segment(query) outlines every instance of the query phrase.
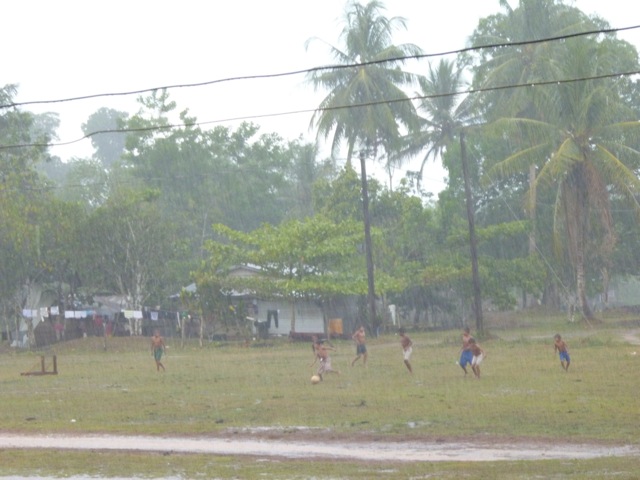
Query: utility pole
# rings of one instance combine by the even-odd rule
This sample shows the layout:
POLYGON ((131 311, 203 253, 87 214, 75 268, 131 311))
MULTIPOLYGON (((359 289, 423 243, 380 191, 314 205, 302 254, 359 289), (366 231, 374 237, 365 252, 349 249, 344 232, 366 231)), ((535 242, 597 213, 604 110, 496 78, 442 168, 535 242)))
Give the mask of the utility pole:
POLYGON ((363 212, 364 222, 365 244, 366 263, 367 267, 368 293, 368 302, 369 320, 373 329, 377 334, 377 323, 375 301, 374 269, 372 253, 372 246, 370 228, 369 203, 368 192, 368 186, 366 170, 366 158, 365 151, 361 149, 360 153, 361 173, 363 212))

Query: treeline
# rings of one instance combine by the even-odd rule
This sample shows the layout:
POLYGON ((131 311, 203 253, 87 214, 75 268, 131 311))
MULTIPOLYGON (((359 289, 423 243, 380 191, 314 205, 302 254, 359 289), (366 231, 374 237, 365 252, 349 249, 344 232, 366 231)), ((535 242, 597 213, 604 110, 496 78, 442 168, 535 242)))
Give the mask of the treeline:
MULTIPOLYGON (((11 319, 28 301, 36 285, 55 293, 59 302, 75 299, 88 303, 100 291, 126 296, 129 309, 149 305, 163 307, 169 296, 195 280, 200 295, 185 299, 210 322, 223 317, 224 288, 250 288, 262 295, 312 298, 323 304, 341 296, 361 296, 363 321, 377 328, 386 318, 371 302, 396 305, 405 321, 424 326, 444 326, 474 322, 482 330, 482 309, 525 307, 542 304, 554 308, 576 306, 584 318, 594 318, 593 297, 606 298, 611 278, 638 274, 638 178, 640 137, 638 80, 624 72, 639 71, 637 50, 614 33, 575 34, 602 31, 610 25, 558 0, 523 0, 481 21, 470 37, 471 50, 425 66, 421 75, 403 71, 404 60, 423 51, 414 45, 393 45, 392 32, 403 22, 385 17, 381 2, 347 3, 339 61, 344 67, 310 72, 307 81, 329 93, 312 119, 320 137, 329 139, 335 155, 321 159, 316 145, 263 132, 252 123, 203 129, 187 110, 180 111, 166 90, 139 99, 140 109, 135 115, 102 107, 83 124, 84 132, 109 131, 91 136, 95 155, 63 164, 42 146, 55 137, 58 116, 11 108, 0 109, 0 301, 5 319, 11 319), (419 172, 408 171, 394 189, 364 174, 364 168, 378 161, 392 171, 413 157, 423 160, 419 172), (421 179, 430 162, 442 162, 448 173, 448 185, 436 198, 422 190, 421 179), (241 263, 256 265, 266 273, 266 279, 229 279, 225 272, 241 263)), ((10 105, 18 92, 15 86, 0 88, 0 104, 10 105)))

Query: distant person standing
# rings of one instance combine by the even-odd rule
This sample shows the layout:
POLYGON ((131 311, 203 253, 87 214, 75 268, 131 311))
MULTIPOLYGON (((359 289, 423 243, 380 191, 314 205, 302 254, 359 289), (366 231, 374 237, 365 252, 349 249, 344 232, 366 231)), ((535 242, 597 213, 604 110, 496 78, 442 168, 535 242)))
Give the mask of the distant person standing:
POLYGON ((64 325, 58 317, 54 325, 55 335, 56 333, 56 338, 58 342, 62 341, 64 338, 64 325))
POLYGON ((159 370, 165 371, 165 368, 161 361, 162 357, 165 352, 165 345, 163 337, 160 335, 158 330, 156 330, 151 340, 151 350, 155 360, 157 371, 161 371, 159 370))
POLYGON ((399 331, 401 345, 403 352, 404 363, 411 374, 412 372, 412 367, 410 362, 410 358, 412 353, 412 349, 413 343, 410 338, 406 334, 404 328, 400 328, 399 331))
POLYGON ((558 352, 562 368, 567 372, 570 364, 570 357, 568 351, 568 346, 564 340, 563 341, 560 334, 556 334, 554 337, 554 353, 558 352))
POLYGON ((470 341, 472 338, 469 327, 464 327, 462 335, 462 344, 459 362, 460 367, 461 367, 467 376, 467 365, 472 365, 473 354, 470 349, 470 341))
POLYGON ((351 363, 351 366, 354 366, 355 362, 362 358, 363 360, 363 365, 366 366, 368 354, 367 355, 366 339, 366 335, 365 331, 364 326, 360 325, 358 329, 353 333, 352 338, 356 344, 356 356, 351 363))
POLYGON ((480 379, 480 365, 486 356, 485 352, 476 341, 473 337, 469 340, 470 350, 473 356, 471 364, 472 369, 476 378, 480 379))

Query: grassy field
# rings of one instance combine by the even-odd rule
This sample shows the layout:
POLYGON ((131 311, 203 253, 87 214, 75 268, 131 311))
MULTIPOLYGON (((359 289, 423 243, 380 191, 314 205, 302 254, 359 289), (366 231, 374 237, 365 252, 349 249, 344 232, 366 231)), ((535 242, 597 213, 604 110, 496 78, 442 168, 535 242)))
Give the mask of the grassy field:
MULTIPOLYGON (((418 439, 475 441, 546 442, 561 445, 567 441, 617 445, 640 445, 639 375, 640 347, 629 342, 640 321, 631 317, 610 316, 598 324, 568 323, 565 318, 521 316, 487 320, 489 335, 478 341, 487 352, 480 381, 465 376, 457 364, 460 331, 408 332, 414 341, 413 376, 404 367, 398 337, 391 334, 368 340, 369 366, 349 366, 356 350, 349 341, 335 341, 333 364, 342 374, 326 376, 321 385, 311 385, 313 355, 310 344, 275 339, 246 346, 233 343, 209 343, 201 348, 195 342, 184 347, 169 339, 165 373, 157 373, 146 338, 88 338, 60 344, 50 351, 16 353, 5 348, 0 356, 0 430, 7 432, 50 433, 105 433, 159 435, 240 435, 253 428, 273 429, 281 437, 304 426, 327 439, 418 439), (568 341, 573 364, 565 373, 553 351, 553 335, 558 332, 568 341), (52 354, 57 356, 59 375, 24 376, 20 373, 39 369, 41 353, 50 364, 52 354)), ((241 457, 91 452, 9 451, 0 451, 0 475, 75 475, 198 478, 370 478, 374 475, 390 478, 637 478, 637 458, 627 457, 574 461, 485 462, 394 464, 347 462, 263 460, 241 457)))

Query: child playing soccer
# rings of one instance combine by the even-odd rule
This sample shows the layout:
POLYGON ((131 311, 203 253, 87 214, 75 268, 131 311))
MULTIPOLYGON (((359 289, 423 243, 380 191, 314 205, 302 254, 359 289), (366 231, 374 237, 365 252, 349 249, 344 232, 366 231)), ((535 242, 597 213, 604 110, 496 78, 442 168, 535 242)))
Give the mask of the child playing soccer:
POLYGON ((412 373, 412 367, 410 362, 410 358, 412 353, 412 346, 413 344, 411 340, 406 334, 404 329, 400 328, 399 332, 401 344, 403 351, 404 362, 406 366, 410 373, 412 373))
POLYGON ((463 370, 466 376, 467 372, 466 366, 472 364, 473 355, 470 349, 470 343, 469 343, 472 338, 469 327, 465 327, 463 331, 462 338, 462 345, 460 353, 459 365, 463 370))
POLYGON ((315 356, 314 361, 310 366, 314 366, 317 361, 321 362, 316 374, 322 382, 324 373, 335 373, 339 375, 340 371, 332 369, 331 360, 329 353, 329 350, 335 351, 336 349, 330 345, 326 345, 323 341, 314 336, 313 337, 314 341, 313 346, 315 356))
POLYGON ((474 338, 469 338, 469 348, 473 356, 471 363, 471 367, 473 371, 476 378, 480 379, 480 365, 485 357, 486 355, 484 351, 476 341, 474 338))
POLYGON ((563 341, 560 334, 556 334, 554 337, 554 353, 558 352, 562 368, 567 372, 570 364, 570 357, 568 351, 568 347, 565 341, 563 341))

